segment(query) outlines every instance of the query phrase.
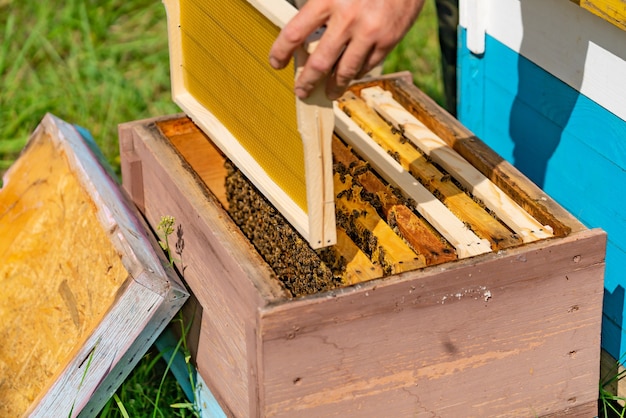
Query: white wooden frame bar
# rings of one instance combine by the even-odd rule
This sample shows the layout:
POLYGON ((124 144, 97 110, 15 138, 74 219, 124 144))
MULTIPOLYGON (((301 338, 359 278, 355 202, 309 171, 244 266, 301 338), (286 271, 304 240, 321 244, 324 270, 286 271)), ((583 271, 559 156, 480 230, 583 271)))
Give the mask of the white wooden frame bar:
POLYGON ((524 242, 530 242, 554 236, 551 227, 542 225, 491 181, 429 129, 420 121, 400 104, 394 100, 391 93, 379 87, 372 87, 361 90, 361 95, 363 99, 397 129, 403 132, 404 136, 410 140, 427 155, 446 170, 475 196, 482 200, 486 207, 493 211, 505 224, 521 237, 524 242))
POLYGON ((485 253, 491 252, 490 244, 488 240, 480 238, 466 227, 464 223, 460 220, 407 171, 377 144, 347 115, 335 103, 335 121, 336 129, 340 136, 363 157, 367 159, 374 169, 390 183, 399 188, 409 197, 416 201, 417 210, 456 250, 459 258, 465 258, 485 253))

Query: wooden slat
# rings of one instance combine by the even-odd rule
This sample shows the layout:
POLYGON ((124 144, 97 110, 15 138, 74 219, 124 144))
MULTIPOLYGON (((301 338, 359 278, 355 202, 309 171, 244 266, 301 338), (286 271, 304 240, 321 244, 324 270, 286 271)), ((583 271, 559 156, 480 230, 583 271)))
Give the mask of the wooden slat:
MULTIPOLYGON (((378 196, 388 223, 395 224, 402 236, 416 252, 424 256, 427 265, 443 263, 457 258, 453 247, 446 243, 442 236, 434 232, 430 226, 422 219, 418 217, 396 197, 388 187, 375 175, 368 169, 359 173, 351 170, 353 176, 366 191, 378 196)), ((352 167, 355 163, 366 164, 350 151, 339 138, 335 137, 333 141, 333 156, 336 161, 348 167, 352 167)))
POLYGON ((359 155, 367 159, 374 169, 391 184, 401 189, 407 196, 415 201, 417 210, 456 250, 459 258, 464 258, 485 253, 491 251, 489 240, 480 238, 473 232, 442 203, 438 200, 407 171, 380 147, 336 104, 335 116, 336 120, 336 128, 341 137, 353 147, 359 155))
MULTIPOLYGON (((325 78, 316 86, 307 99, 296 98, 296 109, 298 128, 301 137, 304 150, 307 200, 309 223, 309 234, 308 239, 313 248, 318 248, 332 245, 337 243, 335 215, 335 202, 333 190, 331 145, 334 126, 334 118, 332 102, 326 97, 324 88, 325 84, 325 78)), ((308 58, 307 53, 299 47, 294 56, 296 68, 294 78, 299 77, 308 58)))
POLYGON ((534 217, 543 224, 550 225, 557 236, 563 236, 575 231, 586 230, 585 226, 548 195, 513 166, 496 153, 455 118, 442 109, 429 97, 414 85, 400 78, 360 83, 351 87, 351 91, 358 95, 363 88, 378 85, 391 92, 395 100, 419 118, 431 130, 512 198, 534 217))
POLYGON ((361 94, 364 99, 398 129, 427 155, 444 168, 475 196, 481 199, 485 205, 522 238, 525 243, 553 236, 551 227, 542 225, 507 195, 436 135, 414 116, 392 98, 392 94, 378 87, 362 89, 361 94))
POLYGON ((510 247, 521 243, 521 239, 517 237, 507 228, 499 222, 452 182, 449 175, 447 175, 429 161, 412 145, 403 140, 401 136, 393 132, 389 125, 371 108, 362 100, 349 91, 338 101, 339 105, 381 147, 396 156, 400 164, 421 182, 430 192, 439 195, 443 202, 455 215, 468 224, 477 235, 490 241, 493 249, 500 249, 510 247))

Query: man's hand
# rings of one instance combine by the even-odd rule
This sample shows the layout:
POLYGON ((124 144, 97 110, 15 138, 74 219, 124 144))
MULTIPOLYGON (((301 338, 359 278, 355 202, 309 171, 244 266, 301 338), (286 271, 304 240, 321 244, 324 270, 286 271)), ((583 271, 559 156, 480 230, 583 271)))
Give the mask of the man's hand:
POLYGON ((408 31, 422 9, 424 0, 309 0, 298 13, 282 30, 270 50, 270 64, 277 69, 285 68, 297 47, 303 45, 308 36, 320 27, 327 26, 315 50, 308 59, 295 85, 296 95, 300 98, 306 98, 318 82, 327 75, 326 95, 331 99, 336 99, 343 93, 353 79, 360 77, 379 64, 408 31))

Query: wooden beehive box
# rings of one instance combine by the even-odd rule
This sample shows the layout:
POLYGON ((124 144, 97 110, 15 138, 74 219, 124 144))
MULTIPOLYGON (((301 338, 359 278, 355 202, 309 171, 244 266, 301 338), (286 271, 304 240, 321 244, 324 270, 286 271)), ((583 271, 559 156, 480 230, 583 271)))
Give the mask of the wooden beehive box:
POLYGON ((93 416, 100 410, 188 297, 187 291, 160 252, 153 249, 154 240, 148 238, 146 226, 131 203, 104 169, 86 141, 75 127, 48 114, 33 134, 22 154, 5 175, 0 190, 0 299, 0 415, 4 417, 26 416, 53 417, 93 416))
MULTIPOLYGON (((586 228, 412 85, 399 78, 370 82, 392 92, 394 98, 535 218, 552 229, 554 236, 529 243, 491 241, 492 251, 449 261, 438 259, 447 252, 433 254, 429 265, 363 282, 355 269, 352 278, 304 296, 293 297, 293 283, 279 281, 276 273, 253 246, 260 232, 250 242, 224 208, 235 203, 226 201, 223 159, 208 139, 183 114, 125 124, 120 129, 123 184, 153 226, 164 215, 174 215, 185 244, 178 266, 199 304, 194 312, 198 335, 193 359, 202 377, 228 416, 283 416, 287 417, 352 416, 594 416, 597 411, 605 233, 586 228)), ((299 252, 284 252, 285 243, 278 240, 273 244, 287 267, 301 263, 299 252)), ((363 85, 356 85, 353 90, 358 96, 363 85)), ((399 231, 405 225, 401 219, 396 226, 399 231)), ((338 131, 347 129, 338 121, 338 131)))
MULTIPOLYGON (((487 13, 461 14, 459 29, 459 92, 460 98, 459 119, 500 155, 515 165, 546 192, 587 226, 602 228, 607 234, 605 289, 602 336, 603 362, 602 381, 608 382, 617 375, 617 367, 626 357, 626 315, 624 266, 626 262, 626 219, 623 215, 626 199, 624 193, 614 193, 615 185, 626 184, 626 153, 623 149, 626 133, 626 0, 543 1, 539 2, 487 0, 480 5, 487 13)), ((620 379, 614 382, 619 391, 612 392, 626 398, 626 380, 620 379)), ((471 10, 474 2, 461 0, 460 9, 471 10)))

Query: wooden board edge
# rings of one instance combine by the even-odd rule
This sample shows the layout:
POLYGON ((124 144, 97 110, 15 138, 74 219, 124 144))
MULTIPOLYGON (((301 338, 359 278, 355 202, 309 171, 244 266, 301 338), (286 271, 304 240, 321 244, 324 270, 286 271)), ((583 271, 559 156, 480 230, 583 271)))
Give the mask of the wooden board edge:
POLYGON ((99 411, 147 350, 150 345, 184 302, 185 298, 177 299, 172 303, 139 283, 129 278, 126 286, 100 324, 85 343, 75 354, 71 362, 66 366, 46 393, 36 402, 29 414, 34 417, 68 416, 71 409, 74 417, 86 407, 95 412, 99 411))
POLYGON ((180 9, 179 0, 162 0, 164 6, 166 11, 167 28, 168 36, 169 61, 170 67, 171 94, 174 99, 180 92, 184 90, 184 83, 182 67, 183 58, 182 55, 182 40, 180 28, 180 9))
MULTIPOLYGON (((332 151, 331 147, 334 128, 334 115, 332 102, 326 97, 324 89, 325 82, 321 82, 316 87, 308 98, 303 100, 296 97, 295 102, 298 128, 302 141, 305 160, 305 175, 310 236, 308 240, 312 248, 316 249, 337 244, 335 213, 335 196, 333 185, 332 151)), ((304 49, 300 48, 295 53, 296 70, 295 77, 299 76, 308 57, 304 49)))
POLYGON ((610 23, 623 30, 626 30, 626 1, 622 0, 569 0, 588 11, 610 23))
POLYGON ((246 0, 252 5, 277 27, 282 29, 297 13, 297 9, 288 2, 287 1, 265 0, 246 0))
POLYGON ((540 416, 543 418, 568 418, 591 417, 598 417, 598 400, 592 401, 556 412, 540 416))
MULTIPOLYGON (((463 277, 468 277, 465 272, 477 268, 483 269, 493 263, 501 263, 507 266, 506 259, 512 264, 521 263, 523 267, 528 260, 528 254, 545 259, 556 257, 557 253, 573 254, 569 261, 573 269, 581 269, 605 263, 607 234, 598 228, 574 232, 565 237, 534 242, 521 246, 481 255, 468 259, 462 259, 442 265, 436 265, 419 270, 401 273, 392 277, 377 279, 324 293, 302 297, 295 300, 268 305, 260 311, 263 318, 288 316, 300 309, 315 309, 325 307, 329 308, 358 299, 366 296, 367 304, 354 304, 355 309, 362 309, 366 312, 376 313, 379 308, 371 296, 382 297, 381 293, 401 295, 405 291, 396 289, 412 289, 418 286, 422 286, 424 281, 432 277, 438 278, 442 275, 453 275, 456 281, 463 277), (336 302, 330 305, 325 302, 330 299, 336 302)), ((523 269, 509 280, 519 281, 538 273, 523 269)), ((314 315, 321 327, 323 321, 336 322, 337 318, 329 312, 321 317, 314 315)), ((545 266, 553 267, 551 262, 545 266)), ((440 303, 435 300, 428 303, 440 303)))

